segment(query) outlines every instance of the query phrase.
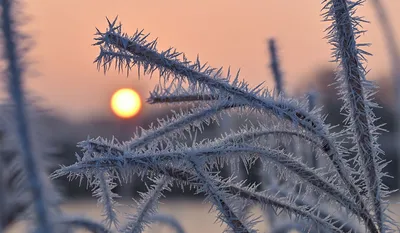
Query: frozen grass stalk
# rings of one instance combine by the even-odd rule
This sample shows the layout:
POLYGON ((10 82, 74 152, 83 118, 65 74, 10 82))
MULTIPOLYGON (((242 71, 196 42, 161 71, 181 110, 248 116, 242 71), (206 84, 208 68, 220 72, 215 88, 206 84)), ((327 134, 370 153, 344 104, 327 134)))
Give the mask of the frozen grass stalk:
MULTIPOLYGON (((268 45, 270 57, 270 64, 269 66, 272 72, 273 77, 275 82, 275 86, 276 96, 282 95, 283 96, 284 95, 283 86, 282 74, 280 69, 280 65, 277 52, 275 40, 276 39, 272 38, 268 40, 268 45)), ((268 175, 266 171, 262 174, 263 180, 266 183, 270 185, 268 186, 277 186, 279 182, 276 177, 275 175, 275 171, 272 170, 268 175)), ((272 225, 276 224, 275 223, 275 213, 274 213, 272 208, 271 207, 267 207, 267 209, 266 214, 268 215, 269 223, 272 225)), ((282 146, 278 144, 277 146, 282 146)))
POLYGON ((268 42, 270 55, 270 59, 271 61, 270 66, 275 82, 275 87, 278 95, 284 95, 283 84, 282 71, 281 73, 279 60, 278 58, 275 39, 272 38, 268 40, 268 42))
POLYGON ((23 88, 23 73, 18 52, 17 51, 16 37, 18 36, 15 27, 15 21, 13 18, 12 13, 14 1, 10 0, 1 0, 2 16, 3 48, 6 50, 4 55, 8 63, 7 71, 8 77, 7 81, 8 85, 9 93, 14 103, 15 113, 14 113, 17 131, 18 139, 20 143, 24 163, 24 167, 26 172, 30 190, 34 201, 35 215, 37 219, 38 229, 40 233, 51 233, 53 227, 50 221, 43 188, 37 161, 32 151, 31 145, 29 127, 26 114, 24 93, 23 88))
POLYGON ((340 71, 337 78, 338 82, 342 81, 341 86, 341 97, 344 102, 344 109, 347 115, 346 124, 348 130, 348 134, 356 145, 354 149, 358 156, 364 173, 363 177, 369 194, 369 199, 372 203, 377 223, 381 232, 385 232, 383 213, 381 187, 381 178, 379 175, 380 168, 378 163, 381 159, 379 157, 379 147, 372 133, 378 129, 373 124, 376 119, 372 111, 373 104, 370 99, 373 91, 367 89, 369 84, 365 77, 365 70, 361 61, 365 60, 364 56, 369 54, 359 48, 361 45, 357 44, 356 38, 361 32, 357 29, 357 25, 364 19, 354 16, 357 6, 361 5, 363 1, 330 0, 328 1, 322 1, 327 4, 323 7, 327 10, 326 15, 326 20, 332 21, 332 27, 329 34, 330 42, 335 48, 334 56, 340 64, 340 71))
POLYGON ((156 183, 149 188, 147 193, 140 193, 141 200, 137 202, 138 206, 137 207, 137 213, 132 216, 128 216, 128 224, 120 230, 121 232, 128 233, 139 233, 144 231, 146 225, 150 225, 156 212, 157 212, 159 200, 163 195, 162 192, 166 190, 169 191, 171 190, 169 188, 170 182, 167 177, 163 176, 162 177, 158 177, 152 180, 156 183))
POLYGON ((117 185, 113 180, 109 178, 109 175, 105 172, 99 173, 95 180, 93 184, 94 188, 93 189, 93 196, 98 197, 98 204, 103 204, 103 216, 106 218, 102 221, 109 229, 113 225, 118 229, 119 225, 119 221, 118 221, 116 208, 118 204, 114 199, 120 196, 112 191, 117 185))
MULTIPOLYGON (((307 96, 308 97, 309 109, 311 111, 316 108, 317 99, 317 95, 316 91, 310 91, 307 96)), ((316 168, 318 168, 318 162, 315 151, 311 151, 309 156, 310 166, 316 168)))

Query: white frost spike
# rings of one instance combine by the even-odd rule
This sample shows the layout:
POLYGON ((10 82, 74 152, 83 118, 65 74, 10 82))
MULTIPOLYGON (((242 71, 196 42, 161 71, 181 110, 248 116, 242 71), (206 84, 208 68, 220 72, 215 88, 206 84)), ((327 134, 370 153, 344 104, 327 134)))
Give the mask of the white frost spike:
POLYGON ((117 185, 112 179, 107 172, 100 172, 97 176, 92 185, 94 186, 93 192, 93 196, 98 197, 98 204, 101 204, 103 207, 103 215, 105 218, 103 222, 109 230, 112 224, 118 229, 119 224, 116 207, 118 206, 118 203, 113 199, 121 197, 112 191, 117 185))

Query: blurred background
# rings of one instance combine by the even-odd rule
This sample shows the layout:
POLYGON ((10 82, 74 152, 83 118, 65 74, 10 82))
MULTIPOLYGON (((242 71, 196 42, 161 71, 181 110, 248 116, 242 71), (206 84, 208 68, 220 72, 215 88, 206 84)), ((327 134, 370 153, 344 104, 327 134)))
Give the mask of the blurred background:
MULTIPOLYGON (((31 18, 25 21, 24 29, 33 39, 34 43, 28 58, 31 63, 27 81, 27 90, 34 96, 39 98, 37 102, 40 106, 50 110, 45 118, 46 125, 50 127, 52 142, 57 149, 55 155, 61 164, 69 164, 75 161, 76 143, 89 137, 102 136, 108 138, 114 136, 121 141, 130 139, 138 125, 146 128, 148 124, 170 113, 170 109, 151 106, 145 102, 149 92, 158 82, 157 71, 151 79, 142 75, 139 80, 136 70, 127 77, 125 72, 120 74, 112 69, 105 75, 97 69, 93 61, 99 52, 97 47, 91 46, 96 27, 103 31, 107 25, 106 17, 113 19, 116 15, 122 23, 124 32, 132 34, 138 29, 144 29, 144 33, 151 33, 149 39, 158 38, 158 49, 163 50, 173 46, 179 51, 185 52, 188 58, 194 60, 199 53, 202 62, 207 62, 213 67, 230 66, 234 70, 241 69, 241 77, 253 86, 265 81, 264 87, 273 90, 274 82, 269 66, 270 61, 266 42, 270 37, 276 40, 287 96, 302 97, 312 89, 318 91, 318 106, 324 106, 324 113, 328 114, 327 121, 334 125, 341 123, 344 119, 339 112, 341 103, 337 98, 334 86, 327 86, 333 83, 335 64, 331 62, 331 46, 327 43, 325 30, 330 24, 322 21, 320 1, 293 1, 263 0, 242 1, 236 0, 222 0, 184 1, 179 0, 159 1, 81 1, 77 0, 61 1, 25 1, 23 13, 31 18), (110 99, 114 92, 121 88, 131 88, 137 91, 143 103, 139 113, 132 118, 124 119, 115 115, 110 107, 110 99)), ((372 45, 366 50, 374 55, 368 58, 368 79, 376 81, 381 88, 376 96, 377 101, 383 108, 374 110, 381 119, 381 123, 385 122, 388 133, 384 133, 380 140, 386 159, 394 161, 387 166, 387 171, 395 178, 384 180, 391 189, 398 189, 398 171, 394 132, 396 124, 394 111, 395 97, 394 79, 391 74, 391 64, 384 38, 372 5, 367 1, 364 6, 359 8, 358 14, 372 22, 362 26, 369 31, 360 37, 359 42, 368 42, 372 45)), ((92 195, 83 184, 80 188, 77 182, 69 183, 61 179, 59 183, 67 200, 76 200, 75 204, 92 195)), ((381 0, 393 25, 400 25, 400 1, 381 0)), ((120 190, 121 194, 129 199, 135 191, 143 189, 143 183, 138 181, 120 190)), ((207 130, 206 135, 219 136, 221 132, 217 125, 211 125, 207 130)), ((399 28, 394 26, 396 38, 400 38, 399 28)), ((191 193, 176 194, 176 198, 191 193)), ((95 204, 95 199, 91 197, 90 202, 95 204)), ((210 224, 214 218, 210 216, 210 224)), ((200 201, 199 208, 203 208, 200 201)), ((174 205, 167 205, 167 209, 174 205)))

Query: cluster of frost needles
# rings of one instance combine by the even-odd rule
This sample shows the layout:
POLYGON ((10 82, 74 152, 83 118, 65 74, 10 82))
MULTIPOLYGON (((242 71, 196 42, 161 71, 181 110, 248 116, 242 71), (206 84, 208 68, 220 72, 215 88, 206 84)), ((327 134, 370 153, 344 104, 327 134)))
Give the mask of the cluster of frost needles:
MULTIPOLYGON (((0 184, 2 188, 8 186, 6 175, 17 177, 16 193, 27 193, 28 197, 17 200, 31 200, 35 233, 71 232, 70 226, 84 228, 92 232, 141 232, 154 222, 168 223, 178 232, 185 231, 174 217, 157 213, 160 198, 174 186, 183 187, 188 186, 211 203, 219 221, 225 224, 227 232, 257 232, 257 225, 265 219, 252 213, 253 208, 262 208, 268 216, 270 232, 289 232, 294 229, 303 232, 361 232, 382 233, 399 232, 397 224, 389 215, 387 196, 391 193, 382 182, 382 178, 388 175, 382 170, 388 162, 381 158, 382 152, 377 142, 381 128, 372 110, 379 106, 372 100, 376 89, 375 84, 366 79, 365 56, 370 54, 362 49, 366 44, 356 42, 363 32, 360 25, 366 20, 356 15, 356 9, 363 4, 363 0, 323 0, 322 15, 330 25, 327 30, 327 40, 333 47, 333 61, 338 64, 336 81, 339 98, 343 101, 342 112, 346 117, 341 131, 333 133, 332 127, 326 123, 320 108, 315 107, 315 95, 310 94, 308 99, 300 100, 288 97, 283 90, 282 74, 274 40, 270 40, 271 69, 277 83, 276 92, 272 93, 260 85, 252 87, 236 73, 221 68, 216 69, 200 62, 198 57, 194 62, 187 59, 184 54, 172 48, 162 51, 158 50, 156 41, 147 41, 149 35, 137 30, 131 37, 122 31, 122 25, 115 20, 108 20, 108 28, 104 31, 97 29, 94 45, 101 50, 94 62, 105 72, 114 67, 119 71, 129 72, 136 67, 139 75, 152 75, 158 71, 161 80, 147 99, 150 104, 180 105, 182 110, 173 113, 172 117, 161 119, 147 129, 139 128, 130 141, 121 142, 116 139, 90 138, 77 144, 82 152, 76 154, 76 163, 62 167, 52 173, 51 179, 67 176, 71 179, 87 180, 87 185, 103 206, 104 221, 100 224, 86 218, 64 215, 49 190, 51 186, 41 167, 42 162, 33 148, 30 123, 22 85, 23 71, 17 41, 18 36, 10 10, 14 1, 1 0, 2 14, 2 32, 4 55, 8 63, 6 74, 9 93, 13 105, 14 129, 20 149, 18 160, 0 159, 0 184), (119 195, 113 191, 115 187, 131 181, 133 176, 148 178, 151 183, 136 203, 136 213, 128 215, 122 222, 117 211, 119 195), (218 138, 198 140, 197 135, 203 132, 205 126, 218 121, 232 113, 258 119, 218 138), (261 163, 261 173, 263 177, 261 184, 251 184, 238 178, 243 163, 248 172, 257 161, 261 163), (232 174, 225 178, 220 172, 225 165, 231 166, 232 174), (4 165, 22 172, 9 175, 4 169, 4 165)), ((5 229, 9 216, 7 211, 0 210, 0 233, 5 229)), ((6 192, 0 191, 1 206, 8 196, 6 192)))

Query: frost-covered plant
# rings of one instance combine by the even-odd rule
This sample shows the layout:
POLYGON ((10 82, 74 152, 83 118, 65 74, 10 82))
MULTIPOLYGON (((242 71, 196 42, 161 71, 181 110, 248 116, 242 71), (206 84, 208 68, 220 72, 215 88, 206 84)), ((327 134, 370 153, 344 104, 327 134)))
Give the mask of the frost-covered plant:
MULTIPOLYGON (((146 41, 148 36, 137 30, 132 37, 123 33, 121 24, 108 21, 108 27, 104 33, 97 29, 95 41, 101 52, 95 61, 105 72, 114 64, 119 71, 125 70, 129 73, 136 66, 140 74, 152 74, 158 70, 162 82, 150 93, 149 103, 179 104, 192 103, 192 108, 175 112, 172 117, 159 120, 157 126, 152 125, 149 129, 138 129, 131 141, 124 142, 100 138, 88 139, 79 143, 82 153, 76 155, 77 162, 69 166, 63 166, 52 174, 53 179, 66 175, 72 178, 87 179, 93 193, 104 206, 105 224, 99 224, 85 218, 65 215, 59 209, 58 203, 48 196, 48 189, 53 190, 44 175, 39 157, 33 148, 31 126, 22 84, 24 71, 17 45, 18 38, 10 8, 14 2, 10 0, 1 0, 1 17, 3 48, 7 63, 6 80, 13 106, 14 131, 5 131, 17 137, 18 156, 8 161, 24 175, 21 187, 26 190, 33 205, 35 232, 59 232, 72 227, 82 227, 94 232, 110 232, 113 225, 118 232, 142 232, 145 227, 157 221, 167 222, 181 233, 182 228, 174 219, 157 214, 158 201, 171 186, 189 186, 204 195, 218 213, 217 217, 228 226, 228 232, 256 232, 255 225, 263 219, 252 214, 249 207, 270 208, 278 214, 283 211, 295 219, 289 222, 283 221, 273 227, 273 232, 286 232, 292 229, 316 232, 362 232, 356 221, 368 232, 377 233, 394 232, 395 223, 387 214, 387 189, 380 179, 386 175, 382 170, 387 163, 380 157, 382 153, 377 142, 380 127, 372 109, 377 106, 372 100, 375 89, 374 84, 367 80, 363 63, 368 53, 360 49, 364 44, 356 42, 361 32, 358 28, 363 19, 355 15, 355 10, 363 1, 323 0, 324 20, 332 22, 328 30, 328 38, 334 49, 333 57, 338 64, 337 80, 339 97, 344 101, 342 111, 347 117, 342 131, 334 133, 317 108, 310 109, 308 100, 300 101, 281 95, 273 95, 260 85, 253 88, 239 78, 239 73, 232 75, 229 68, 225 75, 222 68, 215 69, 199 62, 191 62, 181 53, 172 48, 164 51, 158 51, 156 41, 146 41), (118 195, 112 191, 116 186, 129 181, 133 175, 150 178, 153 183, 146 193, 141 193, 136 214, 128 216, 123 226, 117 217, 116 207, 118 195), (197 140, 196 136, 212 121, 218 121, 220 114, 234 110, 243 116, 256 115, 259 121, 244 126, 239 130, 214 139, 197 140), (236 174, 242 161, 249 170, 256 160, 261 160, 264 172, 272 171, 273 177, 284 182, 259 190, 257 185, 235 180, 234 176, 222 177, 219 171, 226 164, 230 164, 236 174), (326 165, 319 167, 306 162, 303 154, 288 150, 286 146, 276 147, 270 145, 286 145, 294 139, 312 148, 313 158, 329 160, 326 165), (270 143, 266 140, 272 137, 279 143, 270 143), (184 143, 184 139, 191 139, 191 144, 184 143), (352 145, 348 150, 347 143, 352 145)), ((4 176, 3 168, 0 172, 0 187, 6 187, 4 176)), ((0 214, 2 232, 6 211, 2 210, 0 214)), ((4 192, 0 192, 0 201, 5 201, 4 192)), ((4 167, 4 160, 1 156, 0 168, 4 167)))
POLYGON ((41 158, 36 154, 38 150, 33 138, 34 131, 30 124, 29 108, 26 106, 28 102, 23 88, 25 68, 21 52, 26 52, 27 48, 19 46, 21 39, 26 39, 25 35, 19 33, 16 26, 17 22, 13 16, 17 10, 15 1, 4 0, 0 2, 1 12, 2 46, 4 59, 6 61, 4 74, 10 99, 10 103, 1 105, 2 117, 2 142, 3 148, 0 158, 1 169, 0 173, 2 200, 1 220, 0 231, 6 228, 9 223, 14 220, 23 212, 33 205, 33 217, 37 226, 36 231, 46 233, 53 232, 53 226, 52 214, 59 211, 58 207, 56 203, 57 197, 51 184, 46 176, 41 158), (14 144, 17 155, 5 159, 4 146, 11 147, 7 139, 14 136, 17 140, 14 144))
MULTIPOLYGON (((108 21, 108 27, 104 33, 97 29, 95 45, 100 47, 100 53, 95 62, 106 72, 114 63, 117 70, 130 72, 134 66, 141 72, 152 75, 155 71, 159 72, 162 81, 150 94, 149 103, 183 104, 197 102, 191 109, 174 113, 174 117, 158 120, 158 126, 138 130, 132 140, 121 143, 100 138, 89 139, 78 144, 82 151, 75 164, 62 167, 53 174, 54 178, 67 175, 71 178, 87 178, 89 182, 106 173, 110 179, 120 182, 129 182, 131 176, 136 175, 144 177, 160 176, 167 177, 173 185, 188 185, 204 195, 219 213, 218 217, 232 232, 255 232, 254 226, 260 219, 243 210, 248 206, 271 207, 278 213, 284 211, 304 224, 291 223, 278 229, 290 229, 289 225, 317 232, 362 232, 352 223, 358 221, 369 232, 379 233, 395 231, 390 227, 396 223, 387 215, 387 189, 380 179, 386 175, 382 170, 387 163, 380 157, 382 153, 377 142, 380 127, 372 109, 377 106, 372 100, 376 85, 366 79, 364 65, 366 52, 361 49, 365 44, 356 42, 360 34, 359 25, 365 21, 354 13, 363 1, 325 0, 323 4, 324 19, 332 23, 327 30, 329 43, 334 47, 333 58, 338 64, 337 80, 339 95, 343 102, 342 112, 347 116, 341 132, 333 134, 330 126, 326 124, 318 109, 309 110, 307 101, 298 101, 281 95, 277 97, 272 95, 260 85, 253 88, 239 78, 239 72, 233 77, 229 70, 225 75, 222 69, 215 69, 200 63, 199 59, 192 63, 181 53, 172 48, 162 51, 157 50, 157 41, 147 41, 148 36, 137 30, 132 37, 123 33, 121 24, 108 21), (259 191, 256 186, 238 182, 233 177, 223 178, 218 171, 225 163, 237 167, 241 160, 249 168, 258 159, 262 160, 264 171, 277 169, 276 178, 288 181, 280 186, 259 191), (205 124, 218 120, 221 112, 236 111, 242 114, 255 114, 259 121, 216 139, 197 140, 192 136, 202 131, 205 124), (290 153, 284 148, 272 148, 265 142, 266 136, 272 136, 284 144, 294 138, 311 146, 317 158, 325 158, 330 162, 323 167, 308 166, 301 155, 290 153), (180 141, 189 135, 194 142, 190 145, 180 141), (353 145, 348 149, 344 143, 353 145)), ((157 183, 145 197, 144 206, 133 220, 138 226, 119 229, 123 232, 130 232, 122 229, 142 229, 139 217, 146 223, 151 220, 150 216, 156 203, 153 199, 160 194, 151 194, 161 186, 157 183)), ((112 209, 112 201, 104 201, 106 209, 112 209)), ((112 220, 114 215, 106 210, 108 221, 112 220)), ((102 198, 108 197, 107 191, 103 191, 102 198)), ((96 190, 110 190, 105 187, 96 190)))

